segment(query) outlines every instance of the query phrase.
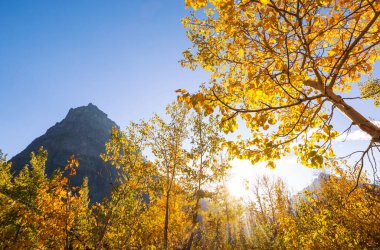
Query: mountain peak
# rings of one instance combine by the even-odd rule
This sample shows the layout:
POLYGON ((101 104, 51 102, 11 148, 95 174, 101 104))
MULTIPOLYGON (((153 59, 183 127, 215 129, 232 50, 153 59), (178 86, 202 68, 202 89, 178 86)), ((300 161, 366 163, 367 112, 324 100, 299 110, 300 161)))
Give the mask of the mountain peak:
POLYGON ((100 110, 96 105, 89 103, 88 105, 75 108, 71 108, 65 118, 47 130, 45 134, 36 139, 25 149, 20 153, 11 159, 13 166, 13 170, 17 173, 29 162, 31 152, 36 152, 42 145, 48 152, 48 158, 46 166, 46 174, 49 175, 58 169, 63 169, 71 155, 75 155, 79 157, 79 167, 77 174, 71 182, 74 185, 81 185, 83 179, 86 175, 89 179, 90 196, 92 196, 94 201, 99 201, 109 193, 110 189, 109 183, 113 181, 117 173, 108 167, 100 158, 100 154, 105 152, 105 144, 109 138, 112 127, 118 127, 116 123, 108 118, 107 114, 100 110))
POLYGON ((47 130, 47 134, 52 133, 57 130, 63 130, 61 129, 69 130, 78 134, 85 134, 92 133, 94 138, 98 137, 100 133, 103 139, 107 134, 107 138, 109 133, 104 133, 113 127, 118 127, 116 123, 108 118, 107 114, 100 110, 96 105, 90 103, 86 106, 82 106, 75 108, 71 108, 65 118, 60 122, 56 123, 56 125, 52 127, 47 130), (99 134, 97 136, 93 133, 99 134))
POLYGON ((66 117, 67 118, 75 117, 79 116, 88 115, 96 116, 106 118, 108 118, 107 114, 102 111, 95 105, 91 103, 90 103, 86 106, 82 106, 75 108, 70 108, 70 109, 66 117))

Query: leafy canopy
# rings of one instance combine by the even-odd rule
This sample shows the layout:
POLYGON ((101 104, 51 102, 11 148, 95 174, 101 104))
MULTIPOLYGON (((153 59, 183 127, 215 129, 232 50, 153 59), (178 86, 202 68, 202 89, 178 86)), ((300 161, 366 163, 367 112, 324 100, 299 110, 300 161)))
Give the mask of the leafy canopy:
MULTIPOLYGON (((367 154, 380 142, 380 128, 348 103, 350 98, 340 96, 351 91, 351 87, 356 85, 373 70, 373 65, 380 57, 380 40, 379 31, 380 2, 373 0, 280 0, 276 1, 262 0, 185 0, 187 6, 196 9, 204 7, 204 13, 198 16, 194 13, 182 20, 193 47, 185 51, 182 65, 194 69, 198 66, 211 73, 211 79, 202 85, 197 93, 190 94, 185 90, 178 90, 182 95, 178 98, 197 110, 201 108, 206 115, 215 111, 221 114, 221 125, 226 132, 234 132, 238 126, 238 117, 244 121, 251 134, 249 139, 229 143, 231 152, 242 158, 250 159, 254 163, 267 160, 270 167, 275 167, 274 160, 293 152, 304 166, 322 167, 326 165, 326 159, 335 156, 330 144, 338 135, 331 124, 337 108, 348 117, 352 123, 371 136, 372 141, 367 154)), ((372 80, 362 86, 363 94, 357 98, 375 100, 378 106, 379 82, 372 80)))

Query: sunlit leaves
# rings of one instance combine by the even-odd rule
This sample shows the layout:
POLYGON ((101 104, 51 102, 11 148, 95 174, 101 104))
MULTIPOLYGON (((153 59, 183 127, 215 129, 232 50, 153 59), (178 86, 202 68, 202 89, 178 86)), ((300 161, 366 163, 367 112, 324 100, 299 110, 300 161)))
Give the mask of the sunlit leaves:
MULTIPOLYGON (((80 190, 78 195, 76 187, 70 187, 68 180, 59 172, 48 179, 45 175, 45 165, 47 158, 47 151, 41 148, 37 154, 32 153, 30 163, 32 170, 27 166, 16 176, 12 176, 9 169, 10 164, 4 163, 1 154, 0 161, 1 167, 0 171, 1 175, 4 179, 0 183, 0 204, 2 208, 0 212, 0 222, 2 226, 0 230, 0 247, 5 248, 24 249, 64 247, 72 246, 77 249, 84 249, 88 246, 82 242, 88 240, 90 232, 88 226, 89 221, 88 198, 88 186, 83 186, 80 190)), ((77 167, 77 161, 73 158, 68 159, 68 166, 77 167)))
POLYGON ((361 93, 361 98, 368 99, 370 99, 374 101, 374 105, 379 108, 380 104, 380 80, 378 79, 374 79, 373 77, 369 77, 371 78, 369 79, 362 84, 360 85, 361 93))
POLYGON ((348 171, 344 171, 337 169, 333 172, 338 176, 332 175, 321 175, 313 188, 304 193, 305 197, 300 197, 295 206, 297 213, 286 220, 291 223, 289 229, 285 231, 285 244, 291 248, 305 248, 310 249, 321 248, 325 249, 340 248, 374 248, 378 247, 378 243, 373 236, 378 234, 377 226, 380 222, 374 215, 378 213, 380 208, 379 204, 375 197, 377 191, 365 183, 369 180, 362 176, 363 186, 352 193, 348 195, 356 180, 351 177, 352 173, 349 166, 348 171))
MULTIPOLYGON (((300 162, 308 166, 323 167, 327 162, 321 158, 328 158, 331 154, 331 142, 337 134, 330 126, 333 115, 331 107, 338 108, 363 130, 375 137, 380 129, 358 113, 334 92, 350 93, 352 87, 365 75, 371 72, 380 51, 380 38, 378 34, 380 7, 378 3, 355 1, 239 1, 217 0, 211 1, 198 1, 199 6, 205 7, 205 16, 193 14, 183 19, 183 24, 187 31, 187 35, 194 46, 184 52, 183 66, 193 69, 200 67, 207 71, 211 72, 210 81, 201 85, 197 93, 191 94, 181 89, 178 100, 197 110, 203 110, 205 115, 215 112, 219 114, 222 128, 226 133, 234 132, 238 127, 237 118, 241 118, 254 137, 244 142, 235 142, 238 146, 231 150, 239 157, 251 158, 251 162, 272 160, 292 152, 298 155, 300 162), (320 146, 316 157, 310 154, 316 146, 320 146), (272 145, 263 145, 262 140, 269 140, 272 145), (366 130, 364 123, 372 128, 366 130)), ((366 97, 364 87, 362 98, 377 99, 375 94, 366 97)))
POLYGON ((186 6, 187 7, 191 7, 195 9, 195 10, 199 8, 205 7, 206 6, 208 1, 206 0, 185 0, 186 6))

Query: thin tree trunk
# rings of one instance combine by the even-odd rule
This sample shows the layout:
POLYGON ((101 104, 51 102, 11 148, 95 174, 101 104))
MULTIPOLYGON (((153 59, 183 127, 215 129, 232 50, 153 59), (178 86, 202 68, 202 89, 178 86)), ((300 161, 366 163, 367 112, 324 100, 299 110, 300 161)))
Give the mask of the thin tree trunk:
POLYGON ((193 213, 192 227, 190 236, 185 248, 185 250, 190 250, 192 245, 193 240, 195 235, 195 229, 198 223, 198 215, 199 199, 200 201, 199 195, 197 195, 198 197, 196 202, 194 214, 193 213))
MULTIPOLYGON (((198 221, 198 213, 200 198, 201 184, 203 172, 203 148, 202 146, 202 151, 200 157, 200 166, 198 176, 198 185, 196 193, 197 201, 196 199, 195 210, 193 216, 192 226, 191 233, 190 237, 187 243, 185 248, 186 250, 190 250, 192 245, 193 240, 195 235, 195 228, 197 227, 198 221)), ((198 129, 199 135, 199 137, 201 141, 200 144, 201 145, 203 146, 202 134, 202 121, 200 121, 199 130, 198 129)))
POLYGON ((165 215, 164 232, 164 249, 167 249, 168 245, 168 232, 169 214, 169 210, 170 190, 168 190, 167 193, 166 198, 165 211, 165 215))

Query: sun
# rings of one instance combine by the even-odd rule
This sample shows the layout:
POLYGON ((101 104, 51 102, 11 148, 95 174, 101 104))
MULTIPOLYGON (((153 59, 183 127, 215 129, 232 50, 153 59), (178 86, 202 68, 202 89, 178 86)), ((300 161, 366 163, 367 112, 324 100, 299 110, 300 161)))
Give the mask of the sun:
POLYGON ((250 179, 253 175, 252 170, 253 172, 253 168, 248 168, 245 166, 239 165, 233 167, 230 172, 230 176, 226 183, 227 184, 227 188, 231 196, 244 199, 245 200, 250 198, 251 192, 249 189, 250 183, 250 179))
POLYGON ((229 192, 230 195, 236 198, 240 198, 245 199, 249 198, 250 194, 250 192, 248 188, 247 187, 248 180, 237 177, 234 177, 227 181, 227 188, 229 192))

